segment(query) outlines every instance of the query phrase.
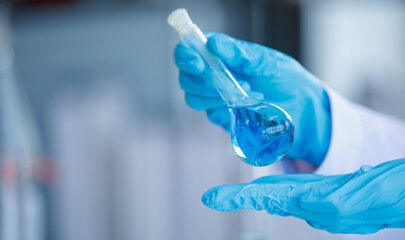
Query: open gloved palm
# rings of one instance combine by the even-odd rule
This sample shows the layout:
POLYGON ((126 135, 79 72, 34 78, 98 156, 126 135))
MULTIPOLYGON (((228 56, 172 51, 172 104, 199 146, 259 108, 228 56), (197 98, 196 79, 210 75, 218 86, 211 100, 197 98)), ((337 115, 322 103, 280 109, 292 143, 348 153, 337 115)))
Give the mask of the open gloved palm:
POLYGON ((349 233, 366 234, 373 233, 385 228, 405 228, 405 222, 405 171, 405 159, 386 162, 375 167, 365 165, 352 174, 327 176, 312 174, 293 174, 277 175, 260 178, 251 183, 217 186, 207 191, 202 198, 203 203, 210 208, 221 211, 232 211, 244 209, 265 210, 270 214, 285 216, 292 216, 307 221, 312 227, 334 233, 349 233))

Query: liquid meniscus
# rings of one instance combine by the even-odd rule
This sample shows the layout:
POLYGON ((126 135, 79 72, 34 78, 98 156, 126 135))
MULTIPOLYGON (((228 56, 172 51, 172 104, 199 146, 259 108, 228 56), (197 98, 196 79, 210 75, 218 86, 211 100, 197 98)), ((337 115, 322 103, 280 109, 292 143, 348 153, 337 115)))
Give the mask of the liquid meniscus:
POLYGON ((232 118, 232 129, 231 127, 232 143, 236 154, 245 161, 255 166, 267 166, 281 159, 290 148, 294 140, 294 125, 289 115, 285 113, 285 111, 275 105, 266 103, 261 103, 255 105, 240 107, 231 107, 230 110, 232 118))

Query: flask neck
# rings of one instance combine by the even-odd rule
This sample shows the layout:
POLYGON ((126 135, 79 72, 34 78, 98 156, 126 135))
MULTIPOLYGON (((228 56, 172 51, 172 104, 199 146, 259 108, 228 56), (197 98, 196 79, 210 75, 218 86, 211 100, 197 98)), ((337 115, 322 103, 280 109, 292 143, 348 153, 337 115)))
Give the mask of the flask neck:
POLYGON ((255 104, 257 101, 253 99, 246 93, 226 67, 221 69, 224 71, 217 71, 210 68, 206 70, 207 72, 207 78, 212 80, 213 84, 220 95, 227 105, 228 107, 241 106, 246 106, 255 104))
POLYGON ((206 69, 204 74, 208 80, 209 78, 223 99, 229 107, 236 106, 242 106, 251 105, 258 102, 257 101, 248 96, 236 80, 223 62, 206 48, 207 39, 201 31, 196 25, 191 23, 192 24, 185 25, 179 32, 180 38, 190 47, 199 53, 206 65, 206 69))

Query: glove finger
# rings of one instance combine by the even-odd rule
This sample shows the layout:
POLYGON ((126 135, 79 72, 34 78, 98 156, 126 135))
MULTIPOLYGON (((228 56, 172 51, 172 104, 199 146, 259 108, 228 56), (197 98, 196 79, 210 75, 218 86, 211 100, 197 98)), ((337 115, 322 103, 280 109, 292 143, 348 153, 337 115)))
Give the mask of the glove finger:
POLYGON ((207 116, 211 122, 222 127, 223 129, 229 133, 230 131, 230 118, 231 116, 228 107, 221 107, 219 108, 207 109, 207 116))
POLYGON ((245 209, 260 210, 268 210, 270 213, 285 216, 290 214, 291 199, 288 195, 294 187, 289 184, 262 184, 248 183, 246 184, 238 184, 218 186, 208 190, 203 196, 202 199, 203 203, 208 207, 220 211, 233 211, 245 209))
POLYGON ((263 101, 264 99, 264 94, 259 92, 251 91, 250 91, 246 93, 248 94, 248 95, 254 99, 258 100, 259 101, 263 101))
MULTIPOLYGON (((327 178, 320 175, 307 176, 309 174, 297 174, 293 176, 274 175, 270 183, 252 183, 244 184, 226 185, 215 187, 209 190, 204 194, 203 199, 204 204, 213 209, 221 211, 232 211, 244 209, 267 210, 269 214, 274 214, 284 216, 291 215, 306 220, 314 220, 319 219, 319 212, 324 212, 329 209, 318 209, 319 206, 314 205, 312 209, 303 209, 302 205, 309 201, 315 203, 321 201, 325 194, 324 188, 328 189, 330 186, 324 186, 324 179, 327 178), (323 179, 317 181, 316 178, 323 179)), ((325 218, 333 217, 337 215, 325 215, 325 218)))
POLYGON ((186 93, 185 96, 185 100, 188 105, 192 108, 198 111, 204 111, 208 109, 215 108, 223 107, 227 105, 225 103, 221 98, 217 97, 204 97, 188 93, 186 93))
MULTIPOLYGON (((213 98, 219 98, 220 96, 218 92, 213 84, 212 80, 205 78, 204 75, 194 75, 186 73, 181 71, 180 74, 179 80, 181 88, 186 92, 197 96, 213 98)), ((246 82, 243 81, 239 83, 246 93, 253 98, 259 100, 263 100, 264 97, 262 93, 256 92, 250 90, 250 85, 246 82)))
POLYGON ((198 53, 191 48, 187 46, 184 42, 179 42, 181 43, 178 43, 175 49, 175 62, 181 71, 191 74, 197 75, 203 73, 205 68, 205 64, 204 62, 198 53))
MULTIPOLYGON (((313 227, 333 232, 344 232, 348 230, 340 226, 347 223, 344 220, 345 216, 333 214, 334 212, 325 211, 322 205, 314 205, 312 209, 303 209, 302 206, 305 202, 305 197, 309 195, 312 202, 321 201, 325 195, 318 193, 319 188, 322 188, 323 180, 319 181, 304 183, 291 184, 286 181, 285 177, 275 176, 271 184, 262 184, 258 183, 240 184, 217 186, 207 191, 202 198, 203 203, 208 207, 220 211, 233 211, 245 209, 260 210, 265 210, 270 214, 284 216, 293 216, 305 220, 313 227)), ((292 180, 298 182, 309 180, 310 177, 305 176, 299 181, 298 177, 292 180)), ((322 176, 312 176, 315 178, 322 176)))
POLYGON ((259 101, 264 100, 264 96, 263 93, 254 91, 251 90, 251 88, 250 84, 245 81, 240 81, 239 83, 243 90, 251 97, 259 101))
POLYGON ((322 225, 318 227, 319 226, 314 226, 310 224, 311 226, 321 230, 324 230, 334 234, 370 234, 378 232, 378 231, 388 227, 390 225, 382 224, 363 224, 347 223, 341 224, 343 223, 338 223, 324 226, 322 225))
POLYGON ((219 97, 219 95, 212 82, 212 80, 205 78, 204 75, 195 75, 191 74, 181 71, 180 73, 179 80, 181 88, 186 92, 191 94, 196 95, 207 97, 219 97))
POLYGON ((235 39, 221 33, 217 33, 211 35, 208 39, 207 45, 208 49, 224 61, 225 64, 229 66, 232 70, 245 75, 253 75, 270 74, 276 71, 278 60, 287 56, 280 52, 257 44, 235 39))
POLYGON ((269 184, 273 183, 294 184, 299 184, 318 181, 322 180, 326 178, 326 176, 318 174, 284 174, 280 175, 272 175, 259 178, 251 182, 254 183, 269 183, 269 184))

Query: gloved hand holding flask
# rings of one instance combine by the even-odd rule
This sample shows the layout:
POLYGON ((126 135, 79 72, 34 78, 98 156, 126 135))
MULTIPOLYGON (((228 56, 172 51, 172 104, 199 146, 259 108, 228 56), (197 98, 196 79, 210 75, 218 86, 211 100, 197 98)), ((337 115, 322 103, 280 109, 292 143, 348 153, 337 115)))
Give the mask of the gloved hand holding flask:
POLYGON ((294 139, 294 125, 289 115, 281 108, 273 104, 257 100, 248 95, 245 91, 239 84, 227 67, 223 62, 206 48, 207 39, 201 31, 190 19, 185 9, 179 9, 174 11, 169 15, 168 20, 169 24, 178 32, 180 37, 187 46, 198 53, 205 68, 202 73, 206 79, 214 86, 217 92, 222 98, 224 103, 228 106, 231 118, 230 128, 233 146, 238 156, 250 164, 257 166, 265 166, 273 163, 281 158, 288 151, 294 139))
MULTIPOLYGON (((281 108, 274 108, 273 116, 279 116, 288 121, 290 114, 295 126, 295 140, 286 156, 292 159, 301 159, 319 166, 326 154, 329 145, 331 130, 329 103, 328 97, 320 81, 299 64, 296 60, 278 51, 256 44, 235 39, 220 33, 207 33, 206 51, 220 59, 240 86, 246 95, 251 96, 250 101, 254 98, 263 103, 279 106, 281 108)), ((193 108, 197 110, 206 110, 209 119, 216 124, 221 126, 229 132, 235 133, 231 123, 231 115, 225 98, 218 93, 218 86, 214 85, 222 78, 208 74, 210 66, 203 59, 205 55, 190 46, 187 40, 179 43, 176 48, 175 53, 176 63, 180 70, 180 85, 186 93, 186 101, 193 108)), ((247 157, 243 160, 257 166, 261 166, 270 164, 275 161, 256 161, 247 157)), ((252 145, 256 144, 256 148, 260 147, 257 140, 249 138, 245 134, 242 138, 247 146, 250 141, 252 145)), ((229 95, 241 96, 239 88, 236 92, 232 88, 229 95)))

